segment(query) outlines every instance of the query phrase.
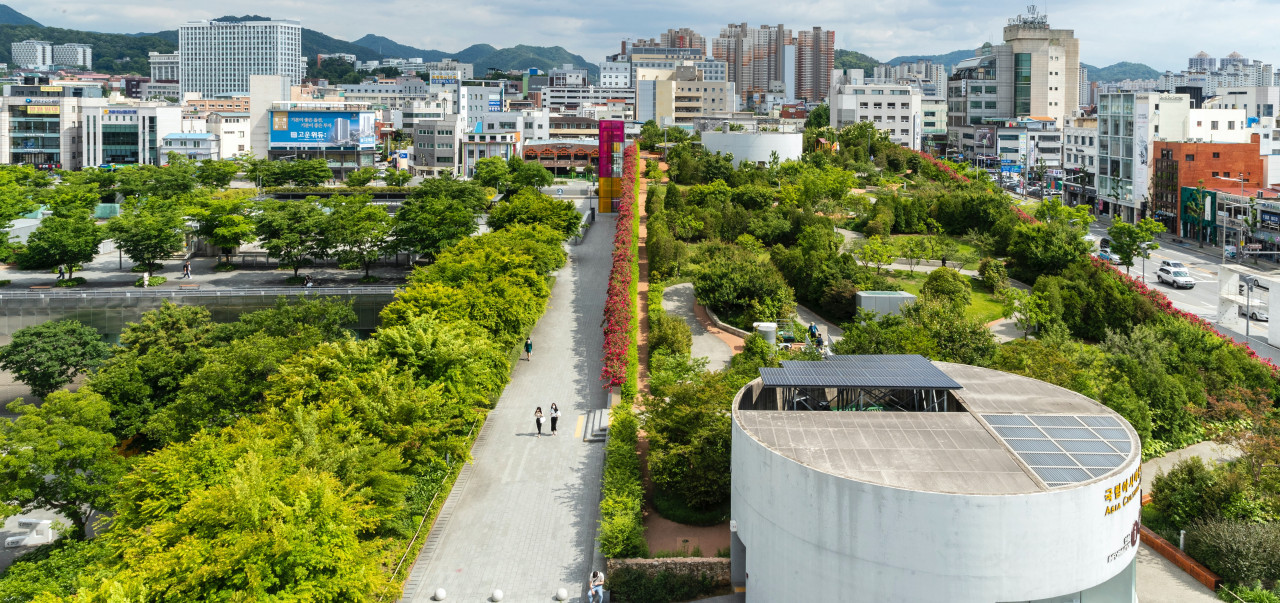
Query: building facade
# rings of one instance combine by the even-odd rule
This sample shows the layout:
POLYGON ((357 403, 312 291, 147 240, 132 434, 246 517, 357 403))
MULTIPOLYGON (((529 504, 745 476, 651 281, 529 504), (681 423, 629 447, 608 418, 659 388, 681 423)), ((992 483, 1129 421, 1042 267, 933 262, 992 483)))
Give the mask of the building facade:
POLYGON ((345 178, 346 174, 363 167, 373 167, 377 154, 376 147, 377 137, 375 114, 365 103, 347 103, 278 101, 271 103, 268 119, 268 158, 275 160, 295 160, 324 159, 337 179, 345 178))
POLYGON ((1260 135, 1254 134, 1249 142, 1235 143, 1156 141, 1152 148, 1153 166, 1151 197, 1154 218, 1165 224, 1168 232, 1190 237, 1195 233, 1182 225, 1180 206, 1182 189, 1203 186, 1210 188, 1230 188, 1235 185, 1223 180, 1237 178, 1245 187, 1254 188, 1267 185, 1261 178, 1266 174, 1268 157, 1259 154, 1260 135))
POLYGON ((896 144, 919 151, 923 135, 922 105, 923 98, 919 90, 910 86, 871 84, 866 82, 862 69, 843 70, 833 70, 831 77, 832 84, 828 98, 831 127, 837 130, 857 122, 872 122, 877 130, 886 132, 896 144))
POLYGON ((109 165, 162 165, 166 163, 162 142, 166 136, 181 133, 181 107, 169 105, 140 104, 136 105, 109 105, 84 111, 82 118, 82 156, 86 166, 109 165))
POLYGON ((48 42, 33 40, 11 43, 11 61, 14 68, 25 69, 48 70, 54 63, 52 45, 48 42))
POLYGON ((455 113, 443 111, 437 114, 417 118, 408 130, 412 133, 414 153, 413 155, 415 171, 425 176, 439 177, 445 174, 459 175, 460 162, 459 157, 463 148, 462 141, 466 131, 466 117, 455 113))
POLYGON ((229 159, 250 153, 250 136, 249 115, 247 111, 242 112, 228 111, 213 111, 206 117, 206 131, 218 137, 220 158, 229 159))
POLYGON ((798 32, 795 48, 795 95, 793 100, 802 100, 812 103, 820 103, 825 101, 830 90, 831 74, 834 67, 835 39, 835 31, 815 27, 810 30, 802 30, 798 32))
POLYGON ((93 61, 93 53, 91 45, 83 44, 62 44, 53 46, 53 62, 55 65, 71 67, 82 67, 86 69, 92 69, 93 61))
POLYGON ((281 75, 288 86, 300 84, 305 72, 305 64, 301 52, 302 26, 295 20, 233 22, 211 21, 191 21, 179 27, 179 79, 182 92, 199 92, 209 99, 224 94, 244 94, 250 90, 250 77, 254 75, 281 75))
POLYGON ((223 158, 220 149, 220 140, 216 134, 206 133, 172 133, 166 135, 162 138, 161 151, 162 164, 168 162, 169 153, 176 153, 181 156, 193 160, 217 160, 223 158))
POLYGON ((754 106, 755 95, 771 92, 771 82, 784 87, 787 64, 787 47, 794 44, 791 31, 780 24, 776 26, 763 25, 757 28, 749 27, 747 23, 729 25, 721 30, 719 37, 712 40, 712 55, 715 59, 726 62, 728 79, 735 84, 737 92, 749 106, 754 106))

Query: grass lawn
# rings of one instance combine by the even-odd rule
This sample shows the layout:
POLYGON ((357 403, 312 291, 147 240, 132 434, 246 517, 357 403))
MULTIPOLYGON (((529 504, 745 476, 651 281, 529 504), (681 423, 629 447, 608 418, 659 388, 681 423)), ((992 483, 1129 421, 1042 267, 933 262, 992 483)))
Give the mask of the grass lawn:
MULTIPOLYGON (((901 252, 907 239, 926 236, 915 234, 901 234, 891 236, 890 242, 894 247, 899 257, 903 256, 901 252)), ((968 252, 977 253, 976 249, 962 238, 952 236, 951 238, 957 242, 960 252, 968 252)))
MULTIPOLYGON (((965 310, 966 317, 975 319, 985 324, 1002 318, 1003 305, 982 282, 975 278, 969 277, 972 288, 971 304, 965 310)), ((920 271, 914 273, 898 270, 887 280, 919 298, 921 288, 928 273, 920 271)))

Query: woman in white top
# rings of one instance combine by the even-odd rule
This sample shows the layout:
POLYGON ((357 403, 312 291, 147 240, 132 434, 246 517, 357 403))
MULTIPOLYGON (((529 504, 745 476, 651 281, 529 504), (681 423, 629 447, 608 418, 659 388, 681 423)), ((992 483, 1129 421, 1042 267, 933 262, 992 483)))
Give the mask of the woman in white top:
POLYGON ((550 416, 551 426, 550 430, 552 436, 556 435, 557 429, 557 423, 560 416, 560 412, 556 404, 552 403, 550 406, 550 416))
POLYGON ((541 407, 537 407, 535 411, 535 420, 537 431, 537 437, 540 437, 542 434, 543 412, 541 407))

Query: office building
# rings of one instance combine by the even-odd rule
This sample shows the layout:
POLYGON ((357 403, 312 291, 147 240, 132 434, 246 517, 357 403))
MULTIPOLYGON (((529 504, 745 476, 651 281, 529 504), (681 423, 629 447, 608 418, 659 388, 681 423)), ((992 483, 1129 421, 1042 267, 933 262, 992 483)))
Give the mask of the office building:
POLYGON ((1011 20, 1004 30, 1004 42, 1010 49, 1013 59, 1013 114, 1006 117, 1051 116, 1060 128, 1065 125, 1065 119, 1077 110, 1079 89, 1079 41, 1074 36, 1073 30, 1051 29, 1046 16, 1033 11, 1026 16, 1021 15, 1011 20))
POLYGON ((277 101, 270 104, 268 158, 275 160, 289 159, 302 160, 320 158, 325 160, 337 179, 345 178, 346 174, 363 167, 373 167, 376 156, 377 133, 374 113, 366 103, 277 101))
POLYGON ((461 138, 460 166, 462 174, 469 178, 474 175, 476 162, 481 159, 496 157, 506 159, 522 156, 526 115, 515 112, 491 112, 480 115, 478 121, 461 138))
POLYGON ((400 109, 411 101, 426 98, 428 91, 428 84, 418 77, 408 77, 403 76, 390 80, 382 80, 357 84, 341 84, 337 86, 342 96, 346 102, 355 102, 366 103, 375 108, 383 108, 400 109))
POLYGON ((620 101, 627 104, 635 104, 636 90, 628 88, 616 88, 597 86, 579 86, 557 87, 548 86, 541 89, 541 106, 557 112, 574 112, 585 105, 604 104, 613 101, 620 101))
MULTIPOLYGON (((1152 154, 1153 158, 1151 197, 1154 218, 1165 224, 1168 232, 1191 238, 1195 236, 1194 225, 1182 221, 1181 192, 1183 188, 1196 188, 1202 184, 1208 188, 1239 189, 1240 184, 1251 189, 1267 185, 1265 178, 1269 157, 1259 153, 1259 135, 1253 134, 1248 142, 1204 142, 1158 141, 1153 144, 1152 154), (1236 184, 1225 179, 1234 179, 1241 182, 1236 184)), ((1201 236, 1211 236, 1208 231, 1201 236)))
POLYGON ((178 53, 163 53, 149 52, 148 57, 151 81, 158 83, 178 83, 180 75, 180 62, 178 53))
POLYGON ((110 164, 119 165, 162 165, 166 163, 162 141, 168 136, 180 133, 182 121, 181 108, 174 105, 151 103, 141 103, 134 105, 108 105, 84 111, 82 117, 82 154, 84 165, 91 166, 110 164))
POLYGON ((787 100, 802 100, 812 103, 820 103, 826 101, 830 88, 830 78, 834 65, 835 41, 835 31, 815 27, 810 30, 802 30, 798 32, 795 47, 795 98, 787 100))
POLYGON ((445 174, 459 175, 459 154, 463 150, 462 141, 466 131, 466 116, 440 109, 435 111, 425 107, 414 107, 413 111, 419 114, 411 127, 405 128, 413 135, 413 163, 415 171, 424 176, 439 177, 445 174))
POLYGON ((1078 81, 1078 90, 1077 107, 1087 107, 1092 105, 1090 90, 1090 84, 1087 67, 1080 67, 1078 81))
POLYGON ((1096 115, 1078 115, 1069 119, 1063 131, 1063 167, 1065 176, 1063 180, 1062 201, 1069 206, 1084 205, 1094 206, 1097 202, 1097 191, 1094 178, 1097 172, 1097 157, 1098 119, 1096 115))
POLYGON ((179 27, 179 79, 182 92, 199 92, 209 99, 222 94, 243 94, 250 89, 250 77, 254 75, 278 75, 285 79, 285 87, 300 84, 305 72, 305 63, 301 53, 301 24, 294 20, 232 22, 210 21, 191 21, 179 27))
POLYGON ((101 88, 96 85, 50 85, 48 78, 25 78, 24 83, 6 85, 0 101, 0 164, 14 164, 29 165, 42 169, 58 169, 77 170, 85 166, 81 141, 83 131, 82 116, 87 112, 95 112, 106 105, 106 100, 101 97, 101 88))
POLYGON ((693 66, 683 66, 669 71, 654 70, 650 73, 643 73, 636 86, 636 119, 642 122, 653 120, 663 127, 676 126, 692 128, 697 118, 717 113, 737 111, 738 98, 734 82, 716 81, 707 81, 701 78, 701 72, 693 66))
POLYGON ((743 387, 732 402, 732 484, 730 534, 731 581, 745 585, 746 601, 839 601, 851 603, 938 601, 1135 603, 1142 486, 1141 438, 1121 415, 1088 397, 1042 381, 985 368, 930 360, 916 355, 833 356, 823 361, 783 361, 781 368, 759 368, 760 377, 743 387))
POLYGON ((58 66, 75 67, 81 67, 87 69, 92 69, 93 61, 92 45, 82 44, 61 44, 53 46, 52 51, 53 63, 58 66))
POLYGON ((857 122, 872 122, 877 129, 886 132, 896 144, 916 150, 920 150, 922 135, 922 96, 919 90, 910 86, 891 84, 872 84, 867 82, 861 69, 832 70, 830 79, 832 83, 828 97, 831 127, 837 130, 857 122))
POLYGON ((719 37, 712 40, 712 57, 727 64, 729 81, 734 83, 738 94, 748 107, 754 107, 762 95, 771 91, 782 91, 786 85, 788 46, 791 54, 795 52, 794 43, 791 31, 780 24, 776 26, 763 25, 757 28, 749 27, 746 23, 729 25, 721 30, 719 37))

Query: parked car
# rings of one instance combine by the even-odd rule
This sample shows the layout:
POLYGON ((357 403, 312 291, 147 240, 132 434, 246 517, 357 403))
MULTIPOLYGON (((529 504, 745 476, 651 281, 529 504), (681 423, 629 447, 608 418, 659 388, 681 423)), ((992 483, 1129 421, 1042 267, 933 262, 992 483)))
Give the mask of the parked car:
POLYGON ((1247 310, 1245 306, 1239 306, 1238 311, 1240 316, 1247 316, 1251 319, 1256 321, 1265 322, 1269 321, 1269 317, 1267 313, 1256 309, 1247 310))
POLYGON ((1162 260, 1160 265, 1163 267, 1167 267, 1175 269, 1180 269, 1185 270, 1186 266, 1182 262, 1173 260, 1162 260))
POLYGON ((1107 249, 1103 248, 1096 254, 1095 254, 1098 258, 1113 264, 1120 264, 1120 259, 1117 255, 1113 254, 1107 249))
POLYGON ((1194 288, 1195 282, 1186 270, 1178 269, 1165 266, 1161 266, 1157 272, 1157 280, 1161 283, 1168 284, 1176 288, 1194 288))
POLYGON ((1240 278, 1240 283, 1238 287, 1238 292, 1240 295, 1244 295, 1248 285, 1252 284, 1255 289, 1259 289, 1265 291, 1269 291, 1268 285, 1263 281, 1254 276, 1248 275, 1242 275, 1240 278))

